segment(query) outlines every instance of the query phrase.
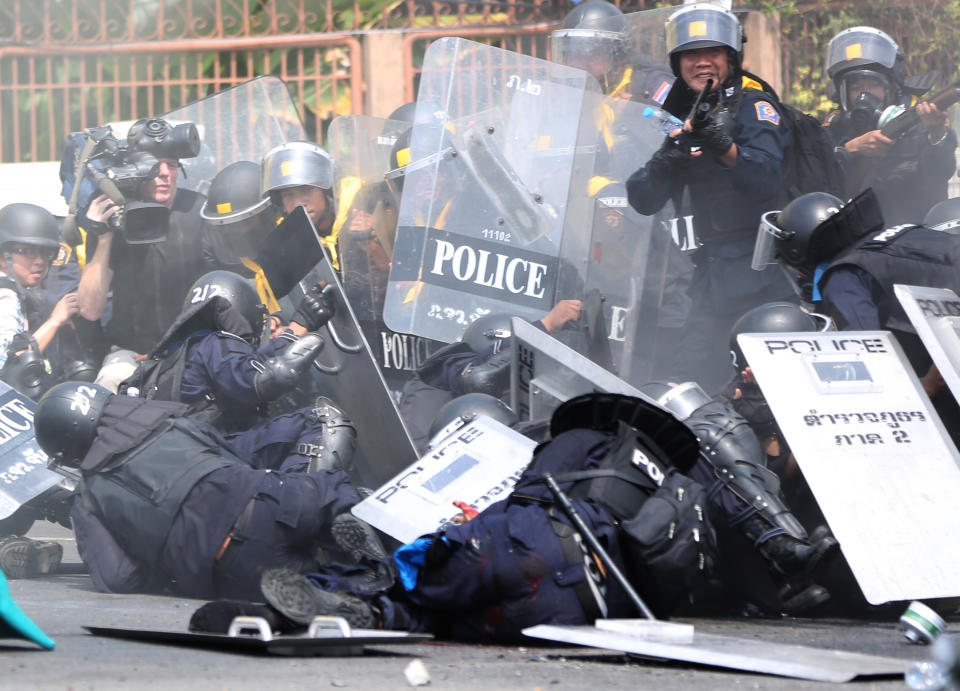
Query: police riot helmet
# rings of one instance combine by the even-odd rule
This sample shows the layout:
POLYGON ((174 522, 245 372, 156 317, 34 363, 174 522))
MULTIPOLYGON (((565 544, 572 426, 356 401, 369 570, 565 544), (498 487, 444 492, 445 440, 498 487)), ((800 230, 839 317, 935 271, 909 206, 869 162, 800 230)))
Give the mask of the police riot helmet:
POLYGON ((223 270, 216 270, 207 273, 195 281, 188 291, 183 307, 184 312, 192 306, 208 301, 216 296, 224 298, 240 313, 257 335, 261 333, 268 314, 255 289, 247 280, 235 273, 223 270))
POLYGON ((731 11, 712 3, 696 3, 684 7, 671 14, 666 23, 666 45, 670 60, 671 68, 675 76, 679 77, 679 53, 708 47, 725 46, 729 49, 731 71, 739 70, 742 63, 744 35, 742 26, 737 18, 731 11))
POLYGON ((870 107, 880 110, 895 103, 906 77, 905 56, 895 41, 887 33, 872 27, 858 26, 843 30, 832 38, 827 49, 826 69, 836 91, 836 98, 845 112, 850 112, 859 105, 849 100, 849 84, 858 79, 873 79, 882 83, 885 90, 884 100, 874 103, 872 95, 862 94, 862 98, 855 96, 854 100, 862 100, 860 107, 870 107))
POLYGON ((623 13, 618 7, 605 0, 590 0, 579 4, 566 15, 560 28, 551 32, 551 60, 585 70, 602 82, 624 64, 627 51, 627 42, 625 32, 626 25, 623 13))
POLYGON ((832 324, 828 317, 808 312, 797 304, 786 302, 770 302, 758 306, 744 313, 735 323, 731 330, 729 342, 732 365, 737 372, 742 371, 748 364, 736 338, 743 333, 767 333, 806 332, 829 330, 832 324))
POLYGON ((96 436, 97 428, 104 406, 113 394, 107 389, 95 383, 83 382, 64 382, 53 387, 45 393, 38 403, 34 416, 35 439, 40 447, 54 463, 70 467, 78 467, 89 450, 96 436))
POLYGON ((59 231, 57 221, 51 213, 42 207, 33 204, 20 202, 9 204, 0 209, 0 250, 5 250, 7 245, 18 243, 50 249, 53 257, 60 248, 59 231))
POLYGON ((551 416, 550 427, 551 437, 556 437, 567 430, 578 428, 592 429, 616 433, 620 423, 628 424, 646 437, 645 443, 651 451, 662 452, 673 466, 686 473, 699 458, 700 448, 696 436, 673 413, 650 398, 641 398, 627 395, 596 392, 575 397, 561 404, 551 416))
POLYGON ((270 199, 263 197, 261 187, 261 167, 252 161, 238 161, 228 165, 216 174, 212 181, 200 213, 203 220, 212 225, 229 225, 254 217, 268 209, 271 204, 270 199))
POLYGON ((460 340, 467 345, 476 353, 482 353, 494 345, 508 339, 512 336, 512 322, 513 315, 509 313, 493 313, 479 317, 467 326, 460 340))
POLYGON ((640 387, 640 391, 674 414, 679 420, 685 420, 691 416, 695 410, 710 402, 710 398, 696 382, 685 382, 677 384, 659 381, 647 383, 640 387))
POLYGON ((829 193, 813 192, 797 197, 781 211, 771 211, 762 215, 753 257, 753 268, 759 270, 776 261, 784 270, 799 295, 805 299, 811 299, 813 274, 818 264, 832 258, 868 233, 883 227, 883 219, 878 200, 870 187, 847 204, 829 193))
POLYGON ((412 124, 415 122, 417 102, 409 102, 401 105, 392 111, 388 118, 390 120, 412 124))
POLYGON ((451 431, 464 425, 469 424, 481 416, 489 417, 508 426, 515 424, 518 420, 516 413, 500 399, 486 393, 469 393, 454 398, 443 405, 437 412, 430 426, 428 435, 431 440, 441 431, 451 426, 451 431))
POLYGON ((265 154, 262 161, 262 185, 261 192, 263 197, 270 197, 276 205, 281 206, 278 194, 280 190, 293 187, 305 186, 317 187, 326 190, 330 195, 331 207, 335 170, 333 158, 325 149, 311 142, 297 141, 282 144, 272 149, 265 154))
POLYGON ((923 225, 936 230, 947 231, 953 233, 960 233, 960 196, 942 201, 937 204, 930 209, 924 218, 923 225))

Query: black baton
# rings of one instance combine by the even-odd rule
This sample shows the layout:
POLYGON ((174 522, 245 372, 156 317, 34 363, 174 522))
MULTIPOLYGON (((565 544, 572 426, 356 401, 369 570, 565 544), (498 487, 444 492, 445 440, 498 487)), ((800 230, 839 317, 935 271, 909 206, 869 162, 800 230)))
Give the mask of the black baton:
POLYGON ((543 480, 581 537, 598 556, 603 564, 620 584, 640 613, 649 620, 656 620, 655 616, 645 603, 584 521, 577 511, 570 499, 562 490, 550 473, 543 473, 543 480))

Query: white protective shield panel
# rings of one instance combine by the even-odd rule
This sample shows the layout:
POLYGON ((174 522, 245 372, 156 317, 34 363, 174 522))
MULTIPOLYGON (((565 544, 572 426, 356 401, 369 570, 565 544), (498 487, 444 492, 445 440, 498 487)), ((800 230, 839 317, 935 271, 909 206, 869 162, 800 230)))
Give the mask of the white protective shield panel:
POLYGON ((631 635, 625 626, 610 631, 602 627, 618 620, 598 620, 597 626, 568 626, 540 625, 524 629, 523 633, 530 637, 632 653, 646 657, 687 662, 695 664, 825 682, 843 683, 858 677, 902 675, 907 663, 901 660, 832 649, 826 649, 777 643, 769 641, 695 632, 691 642, 678 642, 631 635))
POLYGON ((0 381, 0 519, 7 518, 23 504, 63 480, 63 476, 47 468, 47 457, 39 447, 34 437, 34 412, 37 404, 4 383, 0 381))
POLYGON ((895 284, 894 289, 895 294, 955 398, 960 399, 960 298, 953 290, 895 284))
POLYGON ((960 543, 944 537, 960 533, 960 515, 955 506, 960 490, 960 457, 893 335, 885 331, 851 332, 814 333, 742 334, 737 339, 768 403, 867 600, 871 603, 960 596, 960 543))
POLYGON ((405 543, 448 526, 461 511, 453 502, 463 502, 482 512, 488 506, 506 498, 530 461, 535 442, 493 419, 482 416, 445 438, 432 451, 397 475, 352 509, 353 514, 378 529, 405 543))

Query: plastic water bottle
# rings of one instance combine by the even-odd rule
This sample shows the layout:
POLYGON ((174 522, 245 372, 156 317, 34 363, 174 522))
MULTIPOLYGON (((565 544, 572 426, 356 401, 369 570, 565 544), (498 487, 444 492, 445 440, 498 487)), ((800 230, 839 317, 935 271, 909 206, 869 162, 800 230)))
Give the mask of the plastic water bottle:
POLYGON ((904 678, 908 687, 916 691, 944 691, 950 687, 948 677, 945 668, 934 661, 923 661, 912 663, 906 670, 904 678))
POLYGON ((683 121, 659 108, 649 106, 644 109, 643 114, 645 118, 649 118, 655 120, 660 130, 666 137, 672 132, 683 127, 683 121))

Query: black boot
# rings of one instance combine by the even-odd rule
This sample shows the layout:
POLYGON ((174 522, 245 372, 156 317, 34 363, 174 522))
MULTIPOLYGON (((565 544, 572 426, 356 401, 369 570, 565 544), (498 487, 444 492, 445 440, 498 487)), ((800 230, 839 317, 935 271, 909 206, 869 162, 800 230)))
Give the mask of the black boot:
POLYGON ((289 620, 304 626, 309 625, 315 616, 336 616, 344 618, 351 626, 359 628, 378 628, 382 623, 381 617, 373 606, 357 597, 346 593, 321 590, 302 574, 286 569, 269 569, 264 571, 261 577, 261 590, 267 603, 289 620))
POLYGON ((774 528, 769 521, 757 514, 744 521, 742 528, 746 537, 751 540, 776 574, 786 578, 799 576, 808 577, 829 557, 833 556, 839 547, 837 542, 831 535, 821 533, 813 544, 807 539, 802 539, 783 533, 775 534, 770 537, 765 537, 774 528))

